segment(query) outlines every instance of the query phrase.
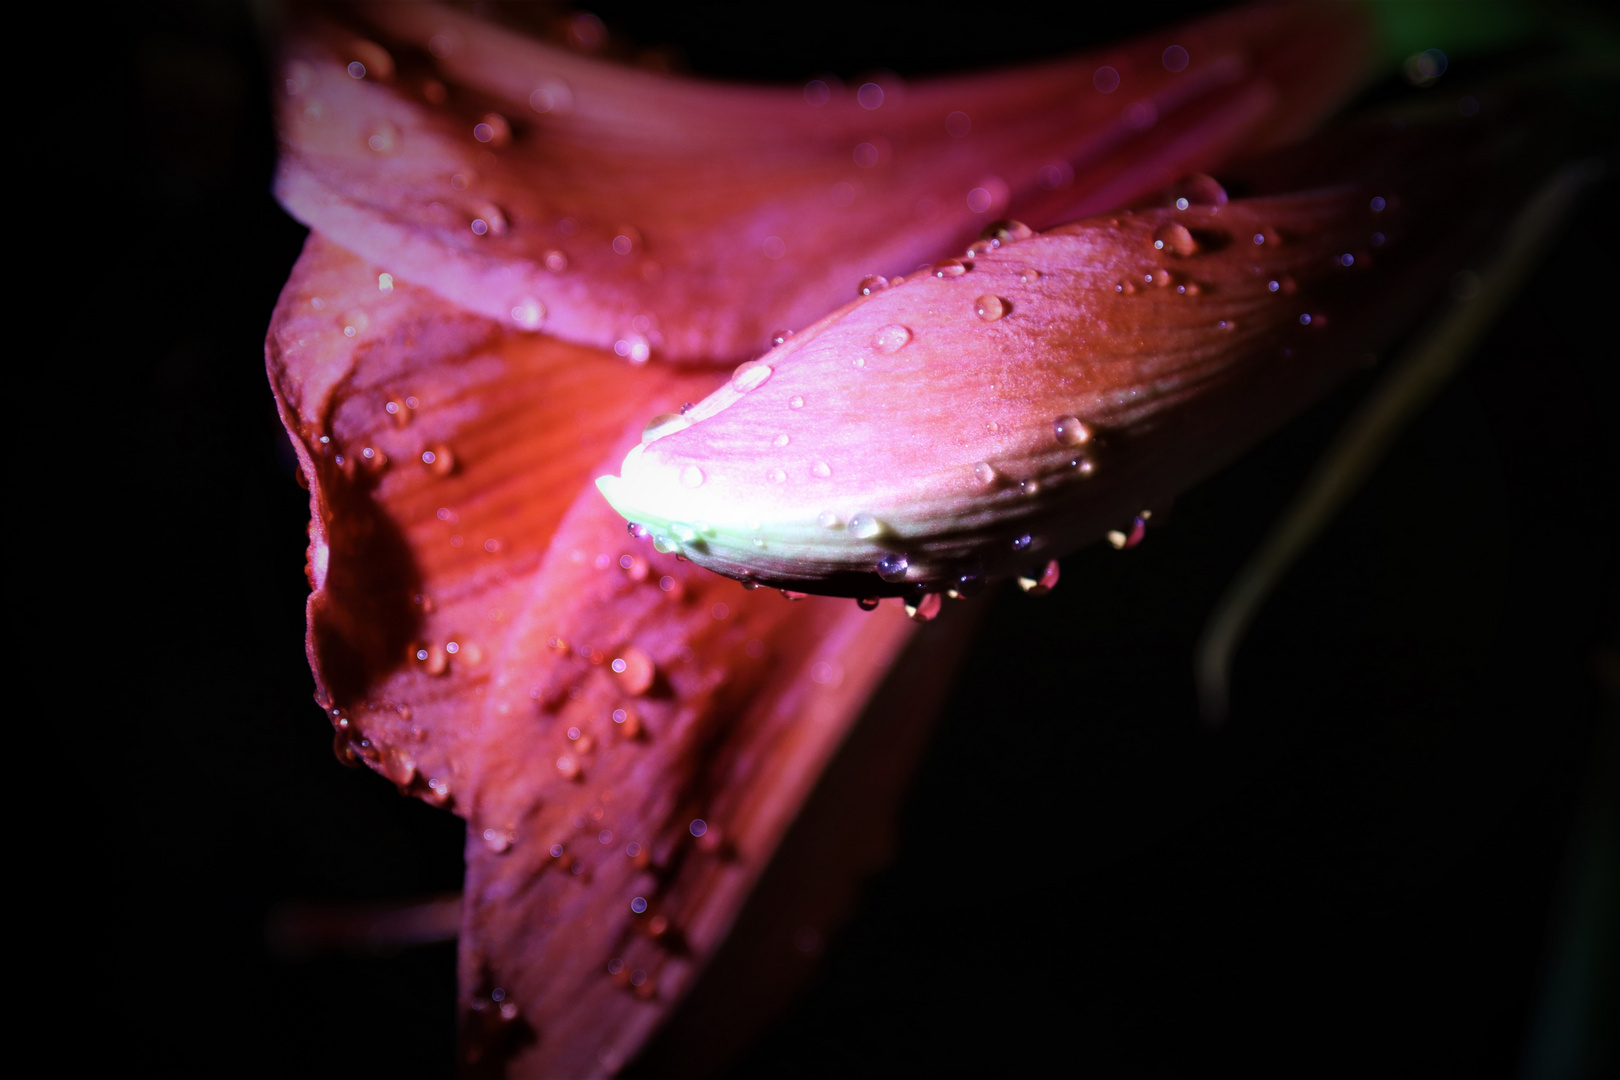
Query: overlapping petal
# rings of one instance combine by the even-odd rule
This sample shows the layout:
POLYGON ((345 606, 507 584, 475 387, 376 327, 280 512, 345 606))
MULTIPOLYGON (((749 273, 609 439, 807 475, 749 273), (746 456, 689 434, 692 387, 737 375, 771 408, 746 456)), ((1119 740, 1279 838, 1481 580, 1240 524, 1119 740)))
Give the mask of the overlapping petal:
POLYGON ((1232 200, 1208 178, 1171 193, 1163 205, 1083 221, 1037 234, 1019 227, 829 316, 737 372, 731 382, 637 448, 601 487, 626 517, 652 529, 669 546, 723 573, 794 588, 861 596, 937 593, 1028 570, 1131 523, 1225 463, 1311 400, 1422 311, 1475 243, 1469 232, 1518 186, 1503 169, 1513 128, 1393 116, 1342 129, 1258 168, 1275 185, 1304 184, 1297 192, 1232 200))
POLYGON ((688 369, 627 369, 617 358, 501 327, 453 308, 314 235, 280 302, 267 349, 272 379, 312 488, 310 654, 322 697, 339 724, 339 744, 402 786, 468 817, 471 837, 463 954, 471 1052, 524 1053, 537 1074, 585 1075, 631 1055, 717 944, 815 778, 903 642, 910 625, 892 608, 870 613, 820 600, 794 605, 773 591, 750 592, 634 541, 585 480, 640 429, 626 419, 703 392, 714 376, 688 369))
POLYGON ((294 214, 350 249, 492 320, 608 348, 633 358, 734 359, 767 347, 775 330, 804 326, 850 297, 862 276, 900 274, 967 242, 988 222, 1011 211, 1038 228, 1115 207, 1235 153, 1292 137, 1333 108, 1364 76, 1368 34, 1358 10, 1347 5, 1265 5, 1222 14, 1176 33, 1089 56, 1007 72, 907 84, 894 79, 820 92, 727 86, 626 69, 532 42, 449 8, 388 4, 361 7, 350 24, 307 20, 288 47, 280 122, 283 151, 277 194, 294 214))

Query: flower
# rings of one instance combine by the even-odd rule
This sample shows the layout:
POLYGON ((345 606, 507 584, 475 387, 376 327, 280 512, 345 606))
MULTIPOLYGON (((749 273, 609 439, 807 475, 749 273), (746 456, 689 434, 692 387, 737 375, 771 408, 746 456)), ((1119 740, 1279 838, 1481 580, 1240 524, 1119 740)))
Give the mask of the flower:
POLYGON ((633 540, 588 480, 638 442, 643 418, 703 399, 733 361, 832 307, 866 275, 895 274, 966 239, 1007 208, 1043 224, 1139 198, 1178 176, 1300 130, 1356 83, 1362 49, 1354 18, 1336 9, 1261 9, 1228 14, 1181 33, 1174 58, 1161 40, 1036 70, 928 85, 769 95, 656 78, 549 50, 448 10, 401 6, 364 9, 353 24, 312 19, 292 38, 284 71, 282 200, 315 230, 277 308, 266 350, 272 383, 312 494, 308 652, 341 752, 470 822, 460 981, 466 1053, 537 1074, 611 1070, 635 1053, 713 952, 815 779, 911 634, 899 612, 746 590, 633 540))

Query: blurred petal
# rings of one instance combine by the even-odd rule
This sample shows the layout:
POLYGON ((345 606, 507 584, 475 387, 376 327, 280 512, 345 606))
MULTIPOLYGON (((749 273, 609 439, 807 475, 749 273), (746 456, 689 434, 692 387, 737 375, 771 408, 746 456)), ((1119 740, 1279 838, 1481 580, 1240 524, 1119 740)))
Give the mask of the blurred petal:
POLYGON ((392 277, 314 234, 279 303, 266 349, 271 380, 311 488, 309 649, 321 699, 339 727, 339 753, 358 756, 408 791, 468 817, 469 858, 462 950, 464 1047, 478 1065, 519 1056, 518 1073, 590 1076, 626 1061, 660 1021, 719 942, 806 794, 912 628, 899 612, 816 600, 794 605, 773 591, 748 591, 633 539, 585 481, 640 436, 639 416, 703 395, 717 377, 699 369, 635 368, 596 351, 505 329, 392 277))
POLYGON ((569 54, 451 9, 425 5, 368 5, 354 11, 363 27, 308 21, 286 51, 278 196, 293 214, 373 262, 490 319, 644 357, 736 358, 764 348, 778 329, 801 327, 851 296, 864 275, 893 275, 969 241, 988 222, 1011 212, 1039 227, 1117 206, 1236 152, 1296 135, 1355 89, 1366 67, 1368 44, 1360 10, 1349 5, 1264 6, 1223 14, 1174 32, 1086 57, 984 75, 907 84, 893 79, 825 92, 720 85, 633 70, 569 54))
POLYGON ((1522 141, 1458 122, 1418 125, 1399 136, 1380 120, 1335 134, 1255 170, 1283 181, 1308 179, 1306 165, 1343 182, 1330 188, 1228 201, 1215 190, 1175 205, 1097 218, 975 251, 839 311, 761 358, 687 414, 685 426, 633 450, 616 476, 598 483, 620 510, 714 570, 773 583, 856 596, 946 591, 963 581, 1037 568, 1110 530, 1133 531, 1132 520, 1219 467, 1329 386, 1424 308, 1476 245, 1469 229, 1495 219, 1496 203, 1520 187, 1501 169, 1506 150, 1522 141))

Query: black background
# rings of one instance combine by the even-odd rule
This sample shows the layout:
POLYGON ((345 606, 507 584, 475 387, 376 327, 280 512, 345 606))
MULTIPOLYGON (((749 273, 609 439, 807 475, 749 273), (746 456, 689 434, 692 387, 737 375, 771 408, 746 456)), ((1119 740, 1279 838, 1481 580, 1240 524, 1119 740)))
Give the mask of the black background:
MULTIPOLYGON (((906 802, 898 854, 827 949, 818 980, 736 1068, 734 1076, 1010 1075, 1049 1071, 1183 1076, 1239 1070, 1501 1077, 1553 1044, 1532 1039, 1559 946, 1610 964, 1597 943, 1561 931, 1595 824, 1597 796, 1613 788, 1616 557, 1619 541, 1614 255, 1620 248, 1613 183, 1586 199, 1574 225, 1490 337, 1266 606, 1238 657, 1232 722, 1216 735, 1197 725, 1189 658, 1204 616, 1376 373, 1359 379, 1177 504, 1172 520, 1131 553, 1093 548, 1064 561, 1062 585, 1046 599, 1007 592, 996 601, 906 802)), ((286 901, 399 900, 460 887, 462 823, 335 761, 302 651, 306 506, 262 371, 262 334, 304 234, 267 195, 274 154, 261 38, 248 5, 172 2, 124 11, 115 36, 111 195, 122 253, 110 381, 84 388, 124 432, 101 465, 99 596, 137 621, 101 620, 112 694, 101 737, 116 771, 98 829, 113 839, 95 970, 110 970, 121 1060, 153 1060, 165 1074, 445 1076, 454 1068, 454 947, 286 960, 265 946, 265 917, 286 901)), ((602 4, 593 9, 638 43, 678 45, 694 71, 779 81, 883 67, 912 76, 1047 55, 1171 23, 1206 4, 1087 10, 1045 21, 995 6, 798 11, 602 4)))

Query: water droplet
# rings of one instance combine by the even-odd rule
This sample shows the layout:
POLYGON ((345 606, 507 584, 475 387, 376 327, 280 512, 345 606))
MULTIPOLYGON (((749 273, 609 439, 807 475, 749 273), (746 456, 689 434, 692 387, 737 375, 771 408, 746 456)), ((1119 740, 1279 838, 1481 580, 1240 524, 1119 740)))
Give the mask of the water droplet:
POLYGON ((692 422, 679 413, 665 413, 654 417, 646 424, 641 436, 641 443, 644 445, 691 426, 692 422))
POLYGON ((563 779, 572 781, 580 776, 581 770, 577 761, 568 755, 557 758, 556 766, 563 779))
POLYGON ((746 362, 738 366, 733 373, 731 380, 731 387, 739 393, 749 393, 768 381, 774 370, 770 365, 756 360, 746 362))
POLYGON ((1034 230, 1022 222, 1010 219, 990 223, 981 233, 981 238, 994 239, 1000 245, 1026 239, 1034 235, 1034 230))
POLYGON ((511 848, 514 838, 510 832, 486 827, 482 834, 483 842, 488 850, 496 854, 503 854, 511 848))
POLYGON ((1040 484, 1038 479, 1030 478, 1020 482, 1020 488, 1023 494, 1028 495, 1034 495, 1039 493, 1040 489, 1040 484))
POLYGON ((813 463, 811 471, 816 478, 823 479, 828 479, 831 475, 832 471, 829 465, 824 461, 818 459, 813 463))
POLYGON ((1042 276, 1039 271, 1031 268, 1027 268, 1019 273, 1020 280, 1025 283, 1032 283, 1039 280, 1042 276))
POLYGON ((1192 256, 1198 249, 1197 241, 1185 226, 1175 221, 1160 226, 1154 233, 1153 244, 1155 249, 1168 251, 1180 257, 1192 256))
POLYGON ((477 141, 495 146, 505 146, 511 142, 511 130, 509 122, 500 114, 492 112, 483 116, 480 122, 475 125, 473 131, 474 137, 477 141))
POLYGON ((656 675, 656 667, 653 660, 642 650, 633 646, 624 649, 619 656, 612 662, 611 667, 618 679, 621 689, 630 696, 639 696, 646 693, 654 683, 656 675))
POLYGON ((1126 295, 1130 295, 1135 293, 1137 289, 1134 283, 1129 281, 1120 281, 1115 284, 1116 292, 1126 295))
POLYGON ((434 445, 422 452, 421 459, 423 463, 435 476, 446 476, 453 472, 456 464, 452 451, 445 445, 441 443, 434 445))
POLYGON ((983 321, 990 322, 998 320, 1007 313, 1009 305, 1002 298, 992 295, 979 296, 975 302, 975 310, 978 317, 983 321))
POLYGON ((802 408, 804 404, 804 399, 798 395, 794 395, 789 401, 789 407, 796 410, 802 408))
POLYGON ((818 514, 817 521, 820 526, 826 528, 836 528, 840 526, 841 520, 837 514, 831 511, 823 511, 818 514))
POLYGON ((848 525, 848 531, 859 539, 869 539, 877 536, 883 531, 883 527, 879 521, 869 513, 862 512, 854 515, 850 518, 848 525))
POLYGON ((531 297, 524 297, 511 308, 510 314, 513 321, 519 326, 527 330, 537 330, 543 323, 546 313, 545 307, 538 299, 531 297))
POLYGON ((1000 427, 999 423, 996 421, 988 421, 985 425, 985 430, 990 433, 995 433, 999 431, 1000 427))
POLYGON ((908 601, 905 606, 906 614, 912 619, 919 622, 929 622, 939 614, 942 606, 942 599, 938 593, 928 593, 923 596, 914 604, 908 601))
POLYGON ((1088 477, 1092 475, 1095 469, 1094 464, 1090 458, 1082 457, 1073 462, 1073 465, 1082 477, 1088 477))
POLYGON ((1050 560, 1038 575, 1021 575, 1018 579, 1018 584, 1023 591, 1032 595, 1043 595, 1049 592, 1058 582, 1060 574, 1060 568, 1057 560, 1050 560))
POLYGON ((773 347, 783 345, 795 332, 790 329, 779 329, 773 332, 771 339, 773 347))
POLYGON ((856 601, 859 608, 864 611, 871 611, 877 609, 882 599, 878 597, 861 598, 856 601))
POLYGON ((705 477, 703 471, 695 465, 688 465, 683 468, 680 474, 680 480, 682 485, 690 489, 695 489, 703 484, 705 477))
POLYGON ((1075 446, 1082 445, 1089 441, 1091 436, 1090 430, 1077 418, 1073 416, 1063 416, 1054 421, 1054 434, 1059 443, 1066 446, 1075 446))
POLYGON ((933 270, 933 275, 937 278, 952 278, 959 277, 967 273, 971 266, 962 260, 953 258, 944 260, 936 265, 933 270))
POLYGON ((1175 73, 1183 71, 1188 65, 1189 57, 1186 49, 1179 45, 1171 45, 1162 52, 1162 63, 1166 70, 1175 73))
POLYGON ((769 479, 772 483, 785 483, 787 479, 787 474, 782 468, 777 467, 770 470, 767 475, 769 479))
POLYGON ((987 486, 995 482, 997 475, 996 471, 988 462, 979 461, 973 467, 973 473, 976 480, 979 484, 987 486))
POLYGON ((872 342, 873 346, 881 352, 888 354, 893 354, 906 345, 911 339, 911 333, 909 329, 898 324, 890 324, 879 329, 874 335, 872 342))
POLYGON ((859 296, 869 296, 888 288, 890 283, 887 278, 879 275, 872 275, 864 278, 859 282, 857 290, 859 296))
POLYGON ((888 582, 898 582, 904 580, 909 566, 909 560, 905 554, 890 554, 882 558, 876 566, 875 571, 879 577, 888 582))
POLYGON ((1032 544, 1032 537, 1028 534, 1024 534, 1012 540, 1012 548, 1017 551, 1025 550, 1032 544))
POLYGON ((772 446, 779 448, 786 447, 791 441, 790 436, 785 433, 779 433, 773 440, 772 446))

